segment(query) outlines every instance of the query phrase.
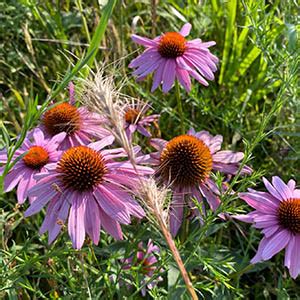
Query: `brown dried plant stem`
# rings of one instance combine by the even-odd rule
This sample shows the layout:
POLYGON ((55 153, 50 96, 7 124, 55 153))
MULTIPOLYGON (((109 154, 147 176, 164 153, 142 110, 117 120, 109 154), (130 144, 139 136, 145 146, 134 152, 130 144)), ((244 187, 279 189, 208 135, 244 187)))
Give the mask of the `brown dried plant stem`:
POLYGON ((185 268, 184 264, 181 258, 178 250, 172 237, 170 232, 167 228, 164 222, 161 218, 159 214, 155 212, 159 226, 173 255, 174 259, 178 266, 185 283, 187 289, 193 300, 197 300, 199 298, 198 297, 194 289, 187 272, 185 268))

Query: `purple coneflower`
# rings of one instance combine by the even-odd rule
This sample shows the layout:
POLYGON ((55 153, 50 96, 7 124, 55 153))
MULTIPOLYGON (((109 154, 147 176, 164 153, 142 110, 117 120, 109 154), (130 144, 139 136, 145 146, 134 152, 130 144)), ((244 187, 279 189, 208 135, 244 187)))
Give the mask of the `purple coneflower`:
POLYGON ((218 58, 209 52, 208 48, 216 44, 214 41, 206 42, 202 42, 200 38, 188 41, 184 38, 189 34, 192 25, 188 23, 181 28, 180 32, 168 32, 152 40, 148 38, 136 35, 132 35, 132 40, 137 43, 146 47, 145 51, 130 63, 129 67, 136 68, 133 74, 137 76, 137 80, 143 80, 149 74, 154 72, 153 84, 151 89, 152 93, 162 82, 162 89, 165 94, 170 90, 176 78, 188 93, 191 89, 191 84, 190 75, 198 81, 204 86, 208 86, 208 82, 204 79, 214 80, 214 73, 217 69, 218 58))
MULTIPOLYGON (((116 239, 123 239, 120 224, 129 224, 131 215, 140 218, 144 217, 144 212, 140 205, 134 200, 128 190, 134 191, 139 182, 138 177, 153 173, 151 168, 138 165, 134 167, 127 161, 117 161, 113 159, 127 156, 123 149, 117 149, 101 150, 106 146, 112 144, 114 137, 110 136, 87 146, 83 145, 72 147, 65 151, 60 159, 56 164, 52 164, 49 173, 38 175, 39 182, 29 191, 30 196, 37 197, 25 213, 26 217, 38 212, 49 202, 45 219, 39 233, 49 232, 49 244, 57 237, 63 223, 68 215, 68 231, 75 249, 80 249, 84 242, 86 232, 95 244, 99 243, 100 227, 104 229, 116 239)), ((137 146, 136 151, 141 150, 137 146)))
POLYGON ((125 129, 128 139, 131 140, 134 132, 137 131, 141 134, 147 137, 151 137, 151 133, 145 128, 147 127, 158 120, 159 116, 158 114, 157 114, 146 116, 146 112, 148 111, 149 107, 149 105, 141 103, 137 102, 139 103, 125 105, 124 112, 125 129))
POLYGON ((253 223, 255 228, 261 229, 264 236, 259 245, 257 253, 250 263, 255 263, 269 259, 285 248, 285 265, 289 270, 292 277, 295 278, 300 274, 300 189, 295 189, 296 184, 294 180, 290 180, 286 185, 278 176, 274 176, 271 184, 267 179, 263 178, 265 186, 268 192, 262 192, 251 189, 247 192, 239 194, 240 198, 256 210, 247 215, 235 217, 247 223, 253 223))
POLYGON ((70 101, 56 105, 44 113, 42 117, 42 123, 41 128, 47 137, 51 137, 61 132, 65 132, 66 136, 60 147, 64 150, 74 146, 91 143, 93 138, 98 139, 111 135, 109 131, 101 127, 107 120, 96 113, 91 112, 85 107, 75 107, 74 90, 74 86, 70 84, 70 101))
MULTIPOLYGON (((239 162, 243 159, 244 155, 242 152, 235 152, 227 150, 220 151, 223 138, 221 135, 212 136, 206 131, 195 132, 192 128, 187 135, 181 135, 174 138, 168 142, 161 139, 151 139, 151 145, 156 148, 158 152, 151 154, 150 162, 158 167, 156 172, 161 182, 169 186, 173 193, 173 197, 170 209, 170 227, 171 233, 175 236, 179 230, 183 217, 183 209, 185 202, 185 195, 189 199, 187 202, 190 207, 195 207, 190 199, 195 198, 200 204, 205 196, 212 210, 216 210, 220 203, 219 196, 220 192, 216 184, 211 176, 212 171, 219 171, 226 174, 236 174, 240 166, 239 162)), ((246 166, 241 170, 241 174, 251 174, 251 169, 246 166)))
MULTIPOLYGON (((138 246, 139 249, 136 255, 124 260, 124 265, 123 269, 129 270, 133 267, 138 267, 144 278, 141 283, 143 286, 154 274, 154 273, 158 271, 157 263, 158 261, 154 253, 159 255, 160 251, 158 247, 153 244, 151 238, 148 242, 146 250, 143 246, 143 242, 140 242, 138 246)), ((147 288, 150 289, 157 285, 158 282, 163 280, 163 278, 159 276, 160 277, 156 278, 148 284, 147 283, 147 288)), ((146 287, 143 287, 141 291, 143 296, 147 295, 146 294, 146 287)), ((159 272, 163 272, 163 269, 160 269, 159 272)))
MULTIPOLYGON (((47 171, 47 164, 57 162, 62 152, 56 150, 65 137, 65 133, 61 133, 52 137, 51 140, 45 139, 43 132, 37 127, 30 136, 31 138, 26 137, 22 145, 14 154, 11 161, 14 161, 22 155, 24 155, 21 159, 20 158, 5 177, 4 182, 4 191, 7 192, 11 191, 14 187, 18 186, 17 191, 17 195, 18 203, 21 204, 26 200, 28 190, 37 183, 33 176, 41 172, 46 173, 47 171)), ((0 163, 7 163, 7 152, 5 150, 0 152, 0 163)), ((31 197, 30 200, 34 200, 31 197)))

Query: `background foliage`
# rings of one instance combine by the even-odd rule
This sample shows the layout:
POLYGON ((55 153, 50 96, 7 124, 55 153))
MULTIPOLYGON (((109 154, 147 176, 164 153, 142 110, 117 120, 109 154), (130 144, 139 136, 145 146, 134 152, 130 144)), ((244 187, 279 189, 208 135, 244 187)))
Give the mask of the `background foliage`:
MULTIPOLYGON (((135 83, 127 67, 130 60, 137 55, 137 47, 129 40, 132 33, 153 37, 167 31, 177 31, 187 21, 193 24, 190 38, 199 37, 205 41, 215 40, 217 44, 211 51, 221 59, 216 79, 207 89, 196 83, 190 95, 181 90, 185 115, 186 128, 192 126, 198 130, 204 129, 224 136, 224 148, 245 151, 255 172, 251 177, 234 181, 234 188, 238 191, 257 184, 261 189, 260 176, 280 175, 284 180, 293 178, 300 183, 299 171, 300 167, 299 99, 297 93, 297 75, 299 64, 297 13, 298 7, 296 1, 213 0, 209 1, 110 1, 105 10, 103 1, 61 1, 10 0, 0 3, 1 14, 0 67, 1 108, 3 136, 1 145, 13 145, 16 136, 36 123, 40 114, 34 109, 37 103, 46 105, 50 95, 59 101, 66 100, 67 92, 63 90, 71 76, 84 77, 88 75, 87 63, 92 69, 101 62, 110 64, 108 69, 114 73, 116 82, 126 81, 123 92, 150 102, 154 111, 162 114, 160 125, 161 135, 167 139, 179 134, 180 129, 174 89, 166 96, 160 91, 150 94, 151 78, 142 83, 135 83), (107 24, 108 18, 112 11, 112 16, 107 24), (119 61, 117 65, 110 62, 119 61)), ((88 241, 81 251, 73 251, 66 232, 51 246, 47 245, 47 237, 37 235, 43 218, 42 213, 29 219, 22 218, 25 207, 17 207, 15 193, 0 194, 1 207, 0 216, 2 254, 0 260, 0 296, 7 299, 82 298, 120 299, 126 297, 133 299, 140 298, 140 282, 138 269, 134 275, 122 270, 120 259, 132 252, 140 241, 152 238, 162 249, 160 264, 164 270, 164 281, 148 295, 148 299, 184 299, 188 297, 176 267, 159 232, 145 221, 124 227, 126 241, 116 242, 103 233, 99 246, 94 246, 88 241), (135 288, 129 290, 124 286, 115 285, 119 278, 130 280, 133 275, 135 288)), ((283 266, 283 254, 278 255, 270 261, 252 266, 249 261, 254 254, 261 234, 248 226, 231 220, 227 222, 220 221, 215 214, 210 214, 204 227, 200 227, 198 222, 192 222, 188 237, 177 239, 177 244, 199 294, 207 299, 254 299, 296 299, 300 293, 299 280, 292 280, 283 266)), ((247 207, 234 195, 224 198, 220 211, 236 212, 247 211, 247 207)), ((136 141, 150 151, 146 141, 141 139, 136 141)))

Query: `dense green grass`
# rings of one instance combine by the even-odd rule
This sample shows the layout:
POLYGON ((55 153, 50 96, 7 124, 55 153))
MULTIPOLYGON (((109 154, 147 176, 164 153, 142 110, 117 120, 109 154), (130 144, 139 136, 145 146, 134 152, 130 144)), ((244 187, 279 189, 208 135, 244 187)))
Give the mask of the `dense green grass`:
MULTIPOLYGON (((89 67, 93 69, 103 63, 120 62, 108 66, 108 71, 114 72, 116 84, 126 80, 122 92, 150 102, 155 112, 161 114, 160 127, 161 135, 167 139, 180 133, 180 118, 176 104, 175 89, 165 96, 160 90, 150 94, 151 78, 142 83, 135 83, 127 66, 130 60, 137 55, 137 48, 129 38, 133 32, 152 37, 163 32, 178 30, 187 21, 193 25, 190 39, 199 37, 205 41, 215 40, 217 44, 211 51, 221 59, 215 82, 206 89, 195 82, 190 95, 181 89, 186 129, 192 126, 198 130, 205 129, 224 136, 224 148, 247 152, 247 162, 256 172, 250 177, 234 181, 234 190, 241 191, 256 184, 262 189, 260 176, 280 175, 285 181, 293 177, 300 185, 300 156, 299 101, 297 97, 297 72, 299 73, 299 45, 297 39, 297 1, 235 1, 160 1, 155 8, 152 1, 109 1, 110 5, 104 9, 95 1, 50 1, 21 0, 1 2, 1 77, 0 82, 2 98, 1 106, 3 137, 0 143, 13 148, 16 136, 37 124, 40 112, 35 110, 37 103, 45 106, 53 98, 60 101, 67 99, 67 92, 63 89, 71 78, 76 79, 88 76, 89 67), (112 16, 107 24, 107 19, 112 11, 112 16)), ((124 227, 125 241, 117 242, 103 232, 98 247, 87 242, 81 251, 73 251, 66 230, 53 245, 47 246, 47 236, 38 236, 38 230, 43 220, 43 213, 24 220, 23 213, 27 205, 17 207, 15 193, 0 194, 1 206, 1 241, 2 251, 0 272, 0 296, 9 299, 66 298, 120 299, 124 297, 139 298, 140 283, 138 271, 134 275, 136 287, 131 290, 116 285, 116 278, 130 279, 130 274, 122 269, 120 260, 134 249, 140 240, 152 239, 163 249, 160 263, 164 270, 164 281, 147 297, 157 299, 173 299, 188 298, 182 279, 160 233, 144 220, 139 226, 135 224, 124 227)), ((300 293, 299 280, 292 280, 283 265, 283 254, 279 254, 270 261, 253 266, 249 265, 261 236, 259 232, 248 225, 233 221, 222 222, 212 213, 203 227, 193 221, 186 241, 176 240, 183 259, 199 294, 207 299, 274 299, 296 299, 300 293)), ((233 194, 225 197, 219 211, 237 212, 250 210, 233 194)), ((136 140, 149 150, 145 140, 136 140)))

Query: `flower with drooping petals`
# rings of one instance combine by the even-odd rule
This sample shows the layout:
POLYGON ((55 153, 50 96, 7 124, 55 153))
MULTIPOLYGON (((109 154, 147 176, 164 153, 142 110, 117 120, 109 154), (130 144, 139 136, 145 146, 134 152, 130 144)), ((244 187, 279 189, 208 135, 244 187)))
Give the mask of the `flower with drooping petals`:
POLYGON ((149 107, 149 105, 140 102, 136 103, 125 105, 124 112, 125 129, 128 139, 132 141, 132 136, 135 131, 137 131, 144 136, 149 137, 151 137, 151 133, 145 128, 151 125, 151 123, 157 122, 159 115, 157 114, 146 116, 146 112, 148 111, 149 107))
POLYGON ((192 25, 188 23, 181 28, 180 32, 168 32, 157 37, 153 40, 133 34, 131 39, 135 42, 147 48, 145 51, 131 62, 129 67, 137 69, 132 73, 137 76, 137 80, 143 80, 149 74, 154 72, 153 84, 151 89, 152 93, 162 82, 162 89, 165 94, 170 90, 176 78, 188 93, 191 89, 191 84, 190 75, 206 87, 209 83, 204 79, 214 80, 214 73, 217 69, 218 58, 209 52, 208 48, 216 44, 214 41, 206 42, 202 42, 200 38, 188 41, 184 38, 189 34, 192 25))
POLYGON ((295 180, 290 180, 286 185, 278 176, 272 177, 272 185, 265 177, 263 179, 267 192, 256 191, 252 189, 248 189, 249 192, 239 193, 239 197, 245 201, 256 210, 246 215, 234 216, 239 220, 250 223, 253 223, 255 228, 261 229, 264 236, 260 243, 256 254, 250 263, 255 263, 271 259, 277 253, 285 248, 285 265, 289 270, 292 277, 295 278, 300 274, 300 189, 295 189, 296 185, 295 180))
MULTIPOLYGON (((20 158, 5 177, 4 182, 4 191, 7 192, 11 191, 14 187, 18 186, 17 191, 17 195, 18 203, 21 204, 26 200, 28 190, 37 183, 36 182, 34 175, 42 172, 47 173, 47 164, 57 162, 62 152, 57 150, 58 147, 65 137, 66 133, 61 133, 52 137, 51 140, 45 139, 43 132, 37 127, 33 132, 29 134, 30 138, 27 137, 20 148, 15 152, 11 160, 14 161, 22 155, 24 155, 21 159, 20 158)), ((0 163, 7 163, 7 151, 0 151, 0 163)))
MULTIPOLYGON (((143 246, 143 241, 138 244, 139 249, 136 255, 124 260, 124 265, 123 269, 128 270, 132 268, 139 268, 139 272, 144 277, 141 281, 141 285, 144 285, 158 270, 157 264, 159 262, 154 254, 159 255, 160 249, 152 243, 151 238, 148 242, 146 250, 143 246)), ((149 283, 144 287, 143 287, 141 291, 143 296, 147 295, 146 294, 146 287, 150 290, 159 282, 163 280, 163 278, 159 276, 159 277, 149 283)), ((160 269, 159 272, 163 272, 163 269, 160 269)))
MULTIPOLYGON (((175 137, 168 142, 162 139, 151 139, 150 144, 159 151, 151 154, 151 159, 148 161, 158 167, 156 173, 160 182, 166 184, 171 188, 173 195, 170 210, 170 227, 171 233, 175 236, 180 228, 183 217, 183 209, 186 199, 188 204, 191 208, 194 207, 191 197, 195 198, 199 203, 203 204, 203 197, 205 197, 212 210, 216 210, 220 204, 219 196, 220 192, 216 184, 211 176, 212 171, 219 171, 226 174, 236 174, 240 167, 240 162, 245 155, 241 152, 235 152, 227 150, 220 151, 223 138, 221 135, 213 136, 206 131, 195 132, 192 128, 187 134, 175 137)), ((241 174, 250 174, 252 170, 246 166, 241 169, 241 174)), ((200 216, 198 211, 195 212, 200 216)), ((224 189, 226 188, 224 183, 224 189)))
POLYGON ((69 86, 70 90, 70 101, 58 104, 46 111, 42 117, 42 124, 40 127, 44 132, 47 137, 51 137, 61 132, 65 132, 66 136, 60 147, 60 148, 64 150, 74 146, 91 143, 93 138, 98 139, 111 135, 110 132, 102 127, 106 120, 96 113, 90 112, 85 106, 77 107, 75 106, 74 89, 73 83, 69 86))
MULTIPOLYGON (((80 249, 84 242, 86 232, 95 244, 99 243, 100 227, 105 230, 116 239, 123 239, 120 224, 130 224, 130 215, 141 218, 145 215, 142 208, 128 191, 134 191, 138 185, 140 177, 154 172, 151 168, 138 165, 134 167, 127 161, 114 161, 119 157, 123 158, 127 156, 123 148, 103 150, 104 147, 112 144, 114 139, 111 135, 97 142, 86 145, 72 147, 65 151, 57 163, 51 165, 49 173, 37 175, 38 182, 29 192, 30 196, 37 197, 25 213, 26 217, 38 212, 49 202, 45 219, 39 233, 49 232, 48 240, 50 244, 55 239, 68 216, 68 231, 74 248, 80 249)), ((134 147, 136 152, 140 151, 140 147, 134 147)), ((139 162, 138 156, 135 162, 139 162)))

